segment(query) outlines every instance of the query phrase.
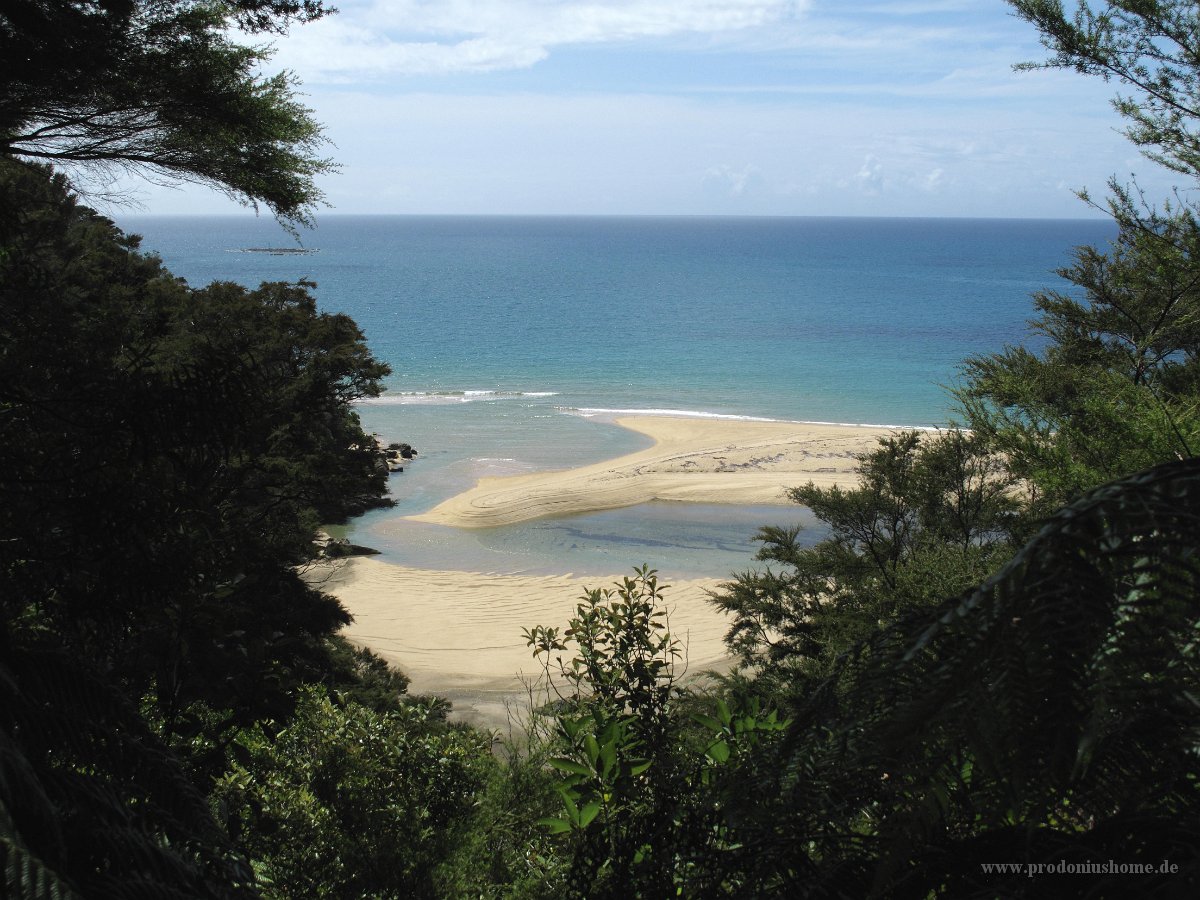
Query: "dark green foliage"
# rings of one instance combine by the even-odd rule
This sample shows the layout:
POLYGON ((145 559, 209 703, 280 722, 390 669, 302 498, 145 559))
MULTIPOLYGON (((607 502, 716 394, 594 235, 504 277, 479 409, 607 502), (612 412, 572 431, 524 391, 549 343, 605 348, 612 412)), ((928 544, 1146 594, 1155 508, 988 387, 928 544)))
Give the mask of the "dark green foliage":
POLYGON ((376 390, 385 368, 370 357, 349 318, 319 314, 304 286, 274 284, 251 291, 228 283, 194 291, 133 249, 137 243, 73 200, 42 170, 5 162, 0 183, 6 217, 0 224, 0 489, 0 607, 5 625, 29 615, 127 684, 135 697, 153 688, 169 735, 178 717, 194 700, 253 716, 277 703, 283 684, 324 667, 323 639, 348 620, 340 605, 304 584, 293 567, 311 557, 314 526, 379 498, 387 482, 374 441, 363 433, 349 403, 376 390))
POLYGON ((329 653, 330 671, 323 681, 330 689, 343 694, 346 698, 380 713, 394 711, 407 699, 408 678, 366 647, 357 647, 342 635, 335 635, 327 642, 329 653))
POLYGON ((758 558, 770 564, 764 571, 743 572, 713 595, 713 603, 733 616, 727 641, 742 663, 759 673, 763 685, 822 674, 831 659, 900 616, 932 605, 975 584, 1001 564, 1014 549, 1009 536, 1016 522, 1012 479, 976 437, 959 432, 926 437, 910 432, 880 441, 880 447, 860 460, 860 484, 852 489, 805 486, 789 492, 792 499, 807 506, 831 529, 831 537, 809 548, 798 546, 796 529, 762 528, 758 558))
POLYGON ((681 652, 669 629, 668 616, 655 572, 644 567, 612 589, 594 590, 583 597, 566 631, 543 627, 526 630, 527 641, 542 660, 547 694, 556 693, 555 675, 570 693, 551 704, 554 732, 546 764, 558 774, 558 813, 541 820, 550 833, 563 836, 562 863, 546 866, 549 875, 563 871, 567 896, 593 898, 740 895, 737 861, 741 850, 724 811, 729 791, 742 791, 756 764, 754 750, 769 744, 785 726, 773 712, 764 713, 756 702, 734 711, 722 700, 703 705, 715 715, 688 714, 674 669, 681 652), (577 648, 569 660, 562 657, 572 643, 577 648))
POLYGON ((64 176, 13 157, 66 162, 75 177, 129 168, 210 184, 244 202, 266 204, 283 222, 303 222, 321 197, 312 180, 331 165, 315 155, 321 131, 295 99, 290 76, 257 76, 267 51, 236 43, 234 30, 276 32, 324 13, 319 0, 166 0, 14 0, 0 8, 0 460, 0 892, 5 897, 257 897, 248 852, 273 896, 429 896, 491 763, 486 739, 445 725, 445 703, 400 700, 408 682, 373 656, 333 637, 348 614, 303 578, 302 567, 315 557, 314 529, 384 502, 388 466, 374 439, 363 433, 351 403, 376 392, 387 369, 372 358, 352 320, 318 312, 307 284, 264 284, 255 291, 224 282, 195 290, 137 251, 138 241, 74 200, 64 176), (219 822, 210 805, 213 776, 222 773, 219 822))
MULTIPOLYGON (((559 774, 562 806, 546 825, 563 836, 568 896, 739 896, 862 897, 1193 896, 1200 886, 1200 715, 1200 462, 1167 464, 1095 490, 1057 513, 994 575, 961 595, 899 611, 827 661, 824 678, 813 675, 735 685, 734 695, 764 688, 790 693, 790 725, 745 700, 736 707, 718 697, 702 712, 667 681, 645 682, 647 698, 666 685, 657 742, 643 741, 632 703, 604 687, 630 656, 615 649, 647 646, 665 666, 668 643, 653 615, 629 618, 658 587, 632 579, 611 595, 586 596, 566 637, 581 640, 576 659, 558 670, 582 692, 553 713, 563 750, 547 761, 559 774), (1150 874, 1056 875, 1033 867, 1099 864, 1111 861, 1154 865, 1150 874), (986 872, 981 864, 1004 861, 1021 867, 1016 873, 986 872), (1169 873, 1156 871, 1165 860, 1178 868, 1169 873), (694 731, 679 714, 690 707, 694 731)), ((876 586, 907 567, 903 554, 864 552, 870 535, 885 549, 902 533, 973 534, 955 548, 989 546, 989 530, 920 523, 922 515, 903 504, 910 516, 870 516, 893 527, 859 531, 859 557, 870 557, 876 586)), ((910 487, 914 469, 896 465, 917 447, 904 437, 883 447, 873 476, 910 487)), ((859 505, 826 492, 824 514, 850 535, 859 505)), ((528 635, 539 654, 564 651, 567 642, 551 629, 528 635)), ((1006 517, 1007 501, 991 508, 1006 517)))
POLYGON ((681 654, 677 640, 671 635, 656 573, 644 567, 612 589, 593 589, 580 600, 568 627, 560 638, 558 629, 539 626, 525 631, 526 641, 545 668, 548 681, 559 675, 571 689, 570 702, 599 710, 604 719, 628 719, 642 741, 653 741, 665 726, 666 710, 673 688, 675 667, 681 654), (568 643, 576 644, 577 652, 567 662, 559 655, 552 666, 550 655, 566 651, 568 643))
POLYGON ((488 774, 487 781, 476 795, 474 813, 438 875, 440 897, 498 898, 552 900, 563 897, 569 860, 564 860, 559 841, 538 820, 563 807, 561 797, 555 789, 561 779, 546 761, 555 753, 551 746, 526 733, 517 740, 509 740, 496 747, 498 763, 488 774))
MULTIPOLYGON (((1078 248, 1074 265, 1059 272, 1073 287, 1066 292, 1048 291, 1034 295, 1039 314, 1033 326, 1049 340, 1042 354, 1021 347, 967 361, 964 386, 956 393, 969 427, 993 443, 1033 491, 1034 515, 1047 515, 1086 489, 1166 460, 1193 456, 1200 431, 1199 309, 1195 259, 1200 246, 1200 225, 1186 191, 1159 210, 1114 180, 1108 208, 1119 229, 1118 238, 1107 252, 1088 247, 1078 248)), ((1065 7, 1059 0, 1008 0, 1018 14, 1036 27, 1051 56, 1043 63, 1023 66, 1065 68, 1118 81, 1132 93, 1119 95, 1113 104, 1130 123, 1126 133, 1149 158, 1193 180, 1200 176, 1200 133, 1196 129, 1200 95, 1200 58, 1195 54, 1200 12, 1195 3, 1172 0, 1076 2, 1065 7)))
POLYGON ((663 808, 663 793, 674 776, 676 750, 669 715, 679 643, 671 636, 656 574, 645 567, 612 589, 595 589, 581 599, 567 629, 560 635, 557 629, 540 626, 526 631, 526 640, 543 666, 546 690, 557 692, 556 678, 570 691, 554 715, 562 754, 547 761, 565 776, 559 789, 563 805, 561 815, 544 820, 552 833, 575 833, 569 882, 571 896, 617 896, 631 890, 667 892, 671 886, 670 867, 655 852, 672 829, 671 814, 663 808), (564 660, 570 643, 578 649, 564 660))
POLYGON ((445 727, 437 710, 410 703, 385 714, 311 688, 304 692, 292 719, 276 734, 270 734, 270 723, 245 731, 238 739, 241 761, 219 780, 213 798, 221 818, 253 862, 266 897, 428 898, 439 894, 437 871, 470 817, 476 794, 493 764, 488 753, 490 739, 478 733, 445 727))
POLYGON ((348 618, 341 606, 303 581, 296 567, 314 556, 315 525, 379 501, 387 482, 379 451, 350 408, 354 398, 375 392, 386 369, 371 358, 348 318, 319 314, 304 285, 264 285, 254 292, 226 283, 195 291, 135 250, 137 242, 71 198, 61 177, 4 159, 0 169, 0 485, 0 639, 12 703, 5 702, 5 780, 41 804, 4 800, 13 824, 4 841, 11 879, 23 879, 22 892, 38 894, 38 872, 60 876, 87 896, 221 896, 250 881, 204 804, 205 775, 225 768, 225 732, 263 716, 285 716, 301 681, 333 678, 327 640, 348 618), (144 720, 136 708, 148 696, 144 720))
POLYGON ((1075 264, 1059 273, 1083 292, 1040 291, 1034 298, 1039 315, 1033 326, 1049 340, 1041 355, 1020 347, 966 361, 964 386, 956 393, 970 427, 1005 456, 1012 471, 1034 488, 1035 509, 1043 515, 1097 484, 1169 459, 1190 456, 1200 444, 1200 298, 1196 277, 1196 260, 1200 245, 1200 228, 1191 212, 1135 217, 1120 203, 1113 205, 1121 233, 1107 254, 1086 246, 1077 251, 1075 264))
POLYGON ((295 96, 295 83, 288 73, 264 77, 258 71, 270 54, 264 45, 238 44, 232 28, 283 33, 290 22, 316 19, 325 13, 319 0, 236 0, 230 3, 199 3, 188 0, 7 0, 0 12, 0 155, 49 160, 75 167, 76 172, 138 170, 155 177, 208 184, 247 204, 265 204, 281 221, 305 223, 322 198, 312 179, 334 166, 316 154, 322 141, 321 130, 295 96))
POLYGON ((976 897, 1046 895, 1046 884, 1023 873, 1006 878, 982 873, 981 862, 1173 862, 1181 868, 1175 876, 1084 878, 1069 885, 1056 879, 1051 892, 1103 896, 1191 896, 1200 885, 1200 791, 1196 755, 1200 740, 1196 701, 1200 690, 1200 464, 1192 460, 1165 465, 1097 490, 1060 511, 1001 571, 975 591, 885 629, 843 658, 824 687, 801 698, 779 765, 780 801, 765 813, 744 802, 745 840, 760 850, 752 876, 761 894, 789 885, 796 895, 976 897))
POLYGON ((137 709, 107 684, 103 674, 56 648, 52 636, 35 634, 3 638, 0 668, 0 862, 4 863, 0 895, 17 898, 86 897, 123 898, 147 897, 213 898, 257 896, 251 872, 211 816, 205 798, 175 757, 139 716, 137 709))

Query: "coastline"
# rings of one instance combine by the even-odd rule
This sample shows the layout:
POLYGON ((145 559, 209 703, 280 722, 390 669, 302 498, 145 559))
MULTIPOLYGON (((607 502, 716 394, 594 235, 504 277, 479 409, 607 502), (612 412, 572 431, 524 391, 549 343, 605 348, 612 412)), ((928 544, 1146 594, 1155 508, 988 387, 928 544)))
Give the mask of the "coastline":
MULTIPOLYGON (((879 439, 899 429, 871 426, 651 416, 618 418, 617 424, 653 438, 651 448, 581 468, 483 479, 476 486, 411 519, 470 529, 632 505, 654 500, 738 504, 787 503, 785 489, 811 480, 822 486, 848 485, 856 479, 856 454, 872 449, 879 439)), ((539 672, 521 630, 535 625, 564 626, 586 589, 610 586, 631 570, 604 577, 510 574, 423 569, 357 557, 309 573, 314 582, 337 597, 355 617, 344 633, 399 667, 411 680, 411 692, 442 695, 455 703, 455 716, 488 727, 503 727, 509 718, 508 706, 528 703, 523 679, 539 672)), ((723 579, 699 578, 671 581, 664 594, 671 612, 671 629, 685 644, 688 674, 725 667, 729 663, 723 641, 728 619, 706 600, 723 579)))
POLYGON ((463 528, 481 528, 519 523, 549 516, 570 515, 642 504, 655 500, 735 504, 785 504, 787 488, 811 481, 823 487, 851 484, 856 477, 856 455, 874 448, 879 438, 900 430, 893 427, 642 415, 617 418, 615 424, 650 437, 655 443, 645 450, 580 468, 522 475, 482 478, 474 487, 409 519, 463 528))

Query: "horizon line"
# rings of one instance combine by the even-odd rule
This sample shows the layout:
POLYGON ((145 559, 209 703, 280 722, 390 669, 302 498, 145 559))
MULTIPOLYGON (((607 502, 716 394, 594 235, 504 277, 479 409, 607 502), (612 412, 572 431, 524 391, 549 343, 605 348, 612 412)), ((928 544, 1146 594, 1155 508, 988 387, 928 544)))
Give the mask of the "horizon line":
MULTIPOLYGON (((318 225, 321 218, 380 218, 571 219, 682 219, 763 220, 808 219, 917 220, 1002 221, 1112 221, 1112 216, 1017 215, 880 215, 803 213, 787 214, 765 213, 549 213, 459 212, 441 213, 419 212, 349 212, 333 211, 314 215, 313 219, 318 225)), ((108 212, 109 217, 246 219, 244 212, 158 212, 132 211, 118 213, 108 212)), ((250 217, 269 221, 274 219, 270 215, 252 212, 250 217)))

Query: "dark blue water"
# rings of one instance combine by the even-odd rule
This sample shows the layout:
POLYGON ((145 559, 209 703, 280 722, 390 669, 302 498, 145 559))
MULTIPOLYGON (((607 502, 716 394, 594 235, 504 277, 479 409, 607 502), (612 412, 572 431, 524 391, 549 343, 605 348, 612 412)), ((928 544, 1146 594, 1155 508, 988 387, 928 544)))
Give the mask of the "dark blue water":
POLYGON ((964 357, 1027 341, 1032 291, 1066 285, 1053 274, 1080 244, 1106 244, 1115 231, 1103 220, 568 218, 324 216, 316 230, 301 235, 306 254, 245 252, 251 248, 299 246, 272 222, 247 215, 235 218, 125 217, 119 224, 144 236, 144 248, 161 254, 170 268, 197 286, 213 281, 312 280, 322 308, 352 315, 362 327, 375 354, 393 367, 386 396, 361 408, 365 424, 386 438, 409 441, 423 451, 419 463, 395 480, 400 509, 361 521, 358 537, 379 544, 397 561, 431 565, 452 557, 464 568, 613 572, 609 556, 631 550, 628 565, 648 561, 670 571, 674 544, 683 572, 726 573, 749 559, 753 526, 719 507, 664 513, 642 510, 459 538, 397 527, 396 516, 428 508, 483 476, 583 464, 636 449, 642 439, 602 422, 611 410, 668 410, 719 416, 912 425, 943 424, 954 418, 948 393, 964 357), (623 541, 650 520, 665 546, 623 541))

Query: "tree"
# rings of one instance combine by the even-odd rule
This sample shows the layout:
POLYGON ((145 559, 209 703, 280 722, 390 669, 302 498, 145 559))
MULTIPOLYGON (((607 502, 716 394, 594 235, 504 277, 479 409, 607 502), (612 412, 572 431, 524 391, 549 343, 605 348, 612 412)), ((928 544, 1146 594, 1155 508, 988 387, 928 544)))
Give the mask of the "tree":
POLYGON ((488 735, 446 727, 435 707, 413 702, 387 712, 375 711, 343 696, 330 697, 318 688, 303 689, 296 713, 287 723, 262 722, 238 734, 238 761, 219 779, 213 794, 214 805, 255 866, 267 897, 335 897, 354 898, 430 897, 440 895, 438 871, 468 820, 485 775, 493 768, 488 735))
POLYGON ((526 640, 543 667, 543 681, 548 698, 562 684, 570 693, 560 698, 563 707, 554 717, 562 754, 548 761, 567 777, 560 789, 566 809, 562 817, 545 820, 554 832, 576 835, 569 884, 573 896, 619 896, 635 888, 669 893, 671 882, 670 851, 662 846, 663 836, 670 833, 673 815, 662 808, 675 774, 677 749, 670 716, 670 701, 678 689, 675 684, 676 663, 681 655, 677 640, 671 635, 656 573, 645 567, 613 588, 590 591, 581 599, 566 631, 540 626, 525 631, 526 640), (571 643, 578 648, 568 663, 563 656, 571 643))
MULTIPOLYGON (((667 636, 644 602, 657 586, 629 579, 613 593, 585 596, 568 634, 537 628, 528 636, 539 655, 561 650, 578 635, 579 652, 560 672, 585 691, 554 711, 565 752, 549 762, 562 776, 563 810, 547 824, 563 835, 574 890, 582 896, 798 896, 802 897, 1193 896, 1200 884, 1200 789, 1196 761, 1196 697, 1200 691, 1200 462, 1190 459, 1161 465, 1092 490, 1052 516, 996 573, 974 586, 900 614, 847 645, 817 676, 791 682, 789 722, 718 702, 716 715, 695 715, 706 741, 700 757, 678 718, 683 696, 667 691, 656 745, 640 740, 635 708, 651 708, 609 687, 642 647, 667 670, 667 636)), ((657 690, 661 682, 632 678, 630 692, 657 690)), ((892 485, 913 477, 891 465, 892 485)))
POLYGON ((1040 314, 1033 327, 1048 340, 1040 355, 1020 347, 966 361, 962 388, 955 392, 970 427, 1004 455, 1012 471, 1034 489, 1037 511, 1044 515, 1093 486, 1166 460, 1191 456, 1200 448, 1200 277, 1195 259, 1200 247, 1200 229, 1190 212, 1181 212, 1173 217, 1122 223, 1119 235, 1108 254, 1086 246, 1077 251, 1075 264, 1059 273, 1083 292, 1044 291, 1033 297, 1040 314))
MULTIPOLYGON (((923 514, 927 500, 916 486, 922 451, 896 444, 863 461, 864 487, 851 492, 796 491, 833 529, 831 540, 805 551, 788 532, 764 532, 764 558, 785 564, 784 571, 742 575, 716 599, 737 616, 729 639, 742 656, 790 694, 793 725, 764 785, 741 805, 739 840, 756 849, 756 864, 745 873, 746 893, 827 896, 1046 896, 1037 870, 1121 858, 1153 867, 1139 879, 1095 869, 1075 886, 1050 887, 1095 896, 1190 896, 1198 884, 1195 698, 1200 669, 1195 640, 1200 607, 1196 441, 1200 399, 1196 252, 1200 238, 1194 206, 1177 198, 1158 210, 1115 181, 1110 205, 1119 234, 1109 252, 1084 247, 1063 273, 1075 289, 1037 294, 1041 351, 1017 348, 967 361, 965 385, 957 392, 978 460, 995 467, 999 518, 980 517, 974 537, 960 541, 938 524, 954 517, 923 514), (1020 876, 983 870, 982 860, 1020 862, 1020 876)), ((1010 0, 1037 27, 1053 55, 1047 64, 1118 79, 1138 93, 1116 100, 1133 140, 1154 160, 1192 178, 1200 174, 1197 131, 1200 13, 1193 2, 1078 3, 1070 18, 1055 0, 1010 0)))
POLYGON ((692 714, 677 679, 676 666, 682 654, 669 628, 669 616, 655 571, 643 567, 610 589, 591 590, 580 601, 566 631, 542 626, 526 630, 526 641, 540 660, 554 731, 548 764, 559 775, 560 814, 540 820, 552 833, 563 837, 567 896, 593 898, 688 896, 741 896, 737 874, 743 850, 725 813, 729 791, 741 791, 755 775, 755 750, 774 741, 786 726, 774 711, 764 712, 757 701, 733 708, 718 698, 712 715, 692 714), (563 657, 572 643, 576 649, 568 661, 563 657))
POLYGON ((741 573, 712 596, 713 603, 733 616, 727 642, 742 664, 760 675, 760 691, 768 684, 793 692, 824 673, 837 656, 897 618, 937 603, 986 577, 1012 553, 1011 533, 1018 527, 1012 480, 979 437, 955 431, 931 438, 910 432, 880 440, 879 448, 860 457, 859 483, 854 489, 820 488, 811 483, 788 492, 791 500, 808 506, 830 530, 830 536, 811 547, 799 546, 799 529, 763 528, 758 538, 763 544, 757 559, 779 567, 741 573))
POLYGON ((1200 175, 1200 128, 1196 127, 1200 110, 1200 60, 1196 55, 1196 37, 1200 24, 1200 11, 1191 0, 1111 0, 1093 5, 1085 0, 1077 0, 1069 17, 1061 0, 1007 0, 1019 16, 1035 26, 1051 56, 1045 62, 1021 64, 1020 68, 1068 68, 1107 80, 1116 79, 1136 92, 1132 95, 1117 95, 1112 104, 1129 123, 1124 133, 1151 159, 1176 172, 1194 178, 1200 175))
POLYGON ((1200 883, 1200 781, 1197 777, 1196 695, 1200 687, 1200 544, 1200 463, 1192 459, 1162 465, 1095 489, 1055 514, 1001 570, 978 586, 880 630, 836 660, 826 681, 796 699, 791 727, 773 767, 773 784, 736 794, 743 827, 736 837, 755 849, 746 895, 861 896, 1192 896, 1200 883), (1149 866, 1141 875, 1098 869, 1109 860, 1149 866), (1072 884, 1048 873, 1061 862, 1082 867, 1072 884), (986 871, 981 862, 1017 862, 1019 871, 986 871))
MULTIPOLYGON (((1087 246, 1077 250, 1075 264, 1058 272, 1076 289, 1036 293, 1034 328, 1047 339, 1041 354, 1020 347, 966 361, 963 386, 956 393, 968 427, 989 440, 1033 490, 1036 512, 1044 516, 1090 487, 1165 460, 1192 456, 1200 436, 1200 277, 1200 228, 1192 202, 1178 199, 1157 210, 1134 190, 1113 181, 1108 206, 1119 232, 1108 253, 1087 246)), ((1200 61, 1195 54, 1200 12, 1193 2, 1107 2, 1096 7, 1080 1, 1069 18, 1057 0, 1010 0, 1018 14, 1036 26, 1052 56, 1040 66, 1071 68, 1107 79, 1116 78, 1135 93, 1116 98, 1115 108, 1130 122, 1126 132, 1150 159, 1194 180, 1200 176, 1200 61)))
POLYGON ((290 23, 315 20, 327 13, 320 0, 232 0, 225 2, 126 0, 9 0, 0 11, 0 154, 96 172, 136 171, 153 178, 199 182, 250 205, 263 204, 283 222, 305 224, 323 196, 312 180, 334 166, 316 153, 322 142, 321 129, 295 97, 296 81, 286 72, 266 77, 257 71, 270 57, 265 46, 237 43, 234 28, 249 34, 286 31, 290 23))
POLYGON ((244 898, 257 897, 252 870, 212 816, 204 792, 177 758, 147 724, 134 703, 81 654, 64 652, 51 634, 31 628, 19 633, 7 628, 0 630, 0 896, 27 900, 97 897, 131 900, 140 897, 183 898, 244 898))
POLYGON ((375 440, 363 432, 351 404, 357 397, 377 393, 386 368, 371 357, 356 326, 344 316, 321 314, 304 285, 265 285, 253 291, 228 283, 192 290, 71 194, 64 179, 39 166, 0 161, 0 463, 0 646, 7 668, 0 676, 6 692, 0 801, 14 818, 4 840, 83 895, 122 896, 144 882, 155 895, 222 896, 253 886, 202 800, 208 778, 224 769, 229 736, 262 717, 287 718, 298 684, 336 672, 328 640, 349 617, 339 603, 305 583, 296 568, 314 557, 314 527, 381 500, 388 476, 375 440))
POLYGON ((5 621, 17 622, 26 610, 137 691, 153 685, 169 728, 191 699, 220 698, 220 707, 250 712, 280 695, 261 679, 286 680, 323 663, 323 639, 348 619, 337 603, 304 584, 294 568, 312 558, 315 526, 382 500, 387 476, 374 440, 363 432, 351 404, 357 397, 377 393, 386 368, 371 357, 356 326, 346 316, 319 314, 304 285, 265 285, 253 291, 226 282, 192 290, 135 249, 137 243, 70 197, 61 178, 9 161, 0 170, 0 191, 7 214, 0 226, 0 409, 0 563, 5 621))
POLYGON ((303 682, 336 683, 349 675, 373 702, 394 705, 403 682, 362 656, 349 660, 331 635, 350 618, 342 606, 307 583, 297 569, 314 557, 314 526, 384 502, 387 468, 373 438, 364 433, 351 404, 378 391, 388 369, 373 359, 350 318, 318 312, 308 284, 264 284, 254 291, 228 282, 193 290, 72 194, 67 178, 35 160, 201 181, 251 204, 265 204, 285 223, 303 222, 320 195, 312 180, 330 164, 314 155, 321 131, 294 98, 290 77, 256 75, 266 51, 234 42, 232 28, 260 34, 323 15, 320 0, 13 0, 0 10, 0 584, 0 890, 16 897, 256 897, 255 876, 207 806, 212 777, 226 768, 233 738, 263 719, 287 720, 303 682))

